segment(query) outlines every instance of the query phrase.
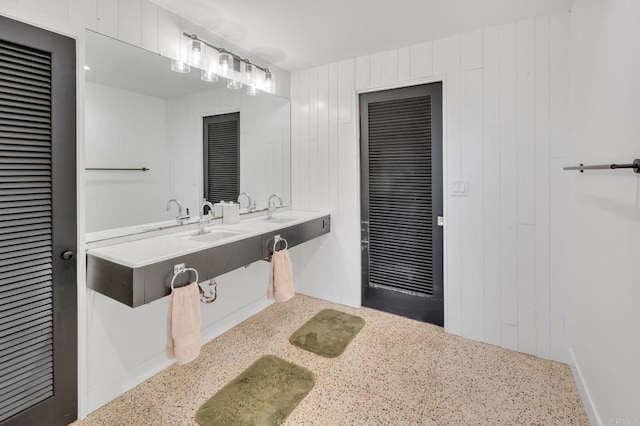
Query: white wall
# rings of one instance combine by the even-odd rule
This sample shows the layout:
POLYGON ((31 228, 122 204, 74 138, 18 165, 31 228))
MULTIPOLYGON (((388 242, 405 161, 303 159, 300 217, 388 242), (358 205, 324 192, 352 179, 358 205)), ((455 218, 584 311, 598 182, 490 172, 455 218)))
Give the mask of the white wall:
POLYGON ((249 193, 256 202, 258 210, 267 207, 268 197, 275 192, 281 196, 285 205, 291 205, 290 119, 290 100, 273 95, 247 96, 244 90, 236 91, 220 88, 169 100, 169 126, 174 178, 172 194, 183 202, 184 206, 190 208, 193 215, 197 213, 202 200, 203 188, 203 166, 202 117, 240 111, 240 191, 249 193))
MULTIPOLYGON (((640 425, 640 342, 638 331, 640 323, 640 281, 638 273, 640 230, 640 175, 625 170, 579 173, 571 172, 570 216, 571 246, 568 327, 574 373, 593 424, 616 425, 640 425)), ((572 130, 570 150, 571 163, 600 164, 629 162, 640 157, 640 3, 636 0, 580 0, 576 4, 572 17, 573 50, 572 71, 572 130)))
MULTIPOLYGON (((179 56, 182 31, 193 31, 246 57, 264 63, 257 58, 239 49, 146 0, 0 0, 0 14, 76 38, 78 42, 78 111, 78 253, 85 251, 85 168, 84 106, 85 90, 84 71, 85 27, 172 58, 179 56)), ((160 300, 147 311, 127 308, 86 289, 86 267, 83 256, 78 256, 78 299, 79 417, 83 418, 90 412, 167 366, 169 362, 161 354, 160 337, 151 329, 165 330, 164 309, 160 300), (115 352, 117 359, 104 363, 101 351, 115 352), (134 343, 139 339, 143 342, 156 342, 143 349, 134 343), (151 334, 148 341, 141 338, 147 333, 151 334), (132 322, 120 321, 121 317, 132 322)), ((266 265, 258 264, 248 269, 233 272, 221 279, 221 299, 203 315, 203 338, 211 339, 269 304, 262 295, 266 286, 261 284, 267 276, 266 265)), ((277 95, 289 98, 289 73, 266 63, 274 71, 277 95)))
POLYGON ((447 332, 548 358, 567 361, 564 331, 564 305, 566 284, 566 237, 565 233, 567 177, 561 170, 568 156, 570 36, 569 13, 519 22, 291 73, 292 113, 292 160, 293 206, 299 209, 326 209, 332 211, 332 234, 306 245, 294 260, 301 292, 354 306, 360 306, 359 181, 359 158, 357 92, 444 80, 446 195, 452 180, 470 180, 470 197, 461 198, 445 196, 446 233, 445 298, 445 325, 447 332))
POLYGON ((148 172, 130 171, 91 171, 86 173, 86 231, 90 232, 139 224, 168 220, 175 217, 175 211, 167 212, 165 206, 171 195, 171 157, 168 133, 166 100, 94 83, 87 82, 85 95, 86 151, 85 160, 87 167, 150 168, 148 172))

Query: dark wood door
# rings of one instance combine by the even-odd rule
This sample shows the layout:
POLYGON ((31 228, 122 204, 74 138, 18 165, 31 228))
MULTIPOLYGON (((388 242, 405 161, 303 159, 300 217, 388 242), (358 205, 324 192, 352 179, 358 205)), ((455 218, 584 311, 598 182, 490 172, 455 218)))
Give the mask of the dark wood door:
POLYGON ((362 305, 440 325, 444 324, 443 293, 443 230, 437 220, 443 215, 442 163, 442 83, 425 85, 369 93, 360 95, 361 169, 362 291, 362 305))
POLYGON ((75 40, 12 20, 0 16, 0 391, 0 424, 4 426, 29 425, 66 425, 75 420, 77 411, 77 360, 76 207, 76 55, 75 40))

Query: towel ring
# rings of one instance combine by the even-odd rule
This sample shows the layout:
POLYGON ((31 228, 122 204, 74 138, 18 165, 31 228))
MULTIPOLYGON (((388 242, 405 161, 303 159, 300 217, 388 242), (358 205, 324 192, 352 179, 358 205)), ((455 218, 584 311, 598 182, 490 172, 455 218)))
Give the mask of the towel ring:
POLYGON ((171 289, 173 292, 174 288, 174 283, 176 278, 179 274, 189 272, 193 272, 195 275, 196 280, 195 281, 197 284, 199 281, 199 277, 198 272, 196 269, 192 268, 187 268, 183 262, 182 264, 178 264, 174 266, 174 273, 173 277, 171 281, 171 289))
POLYGON ((280 242, 284 242, 285 244, 284 250, 287 250, 288 248, 288 243, 286 239, 281 237, 280 235, 275 235, 274 240, 273 249, 272 247, 272 252, 276 252, 277 244, 280 242))

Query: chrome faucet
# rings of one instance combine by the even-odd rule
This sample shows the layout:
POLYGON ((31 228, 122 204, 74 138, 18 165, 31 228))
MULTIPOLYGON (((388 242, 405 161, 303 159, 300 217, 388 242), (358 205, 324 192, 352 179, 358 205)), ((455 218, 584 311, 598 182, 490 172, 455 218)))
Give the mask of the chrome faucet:
POLYGON ((251 196, 246 192, 241 192, 243 193, 240 193, 237 199, 238 203, 241 207, 241 203, 240 200, 243 196, 247 198, 247 210, 252 213, 255 209, 255 201, 253 201, 251 196))
POLYGON ((272 219, 273 215, 276 211, 276 203, 272 201, 273 197, 279 201, 279 206, 281 207, 283 206, 283 202, 281 197, 280 196, 276 194, 272 194, 268 199, 268 219, 272 219))
POLYGON ((175 199, 171 199, 167 202, 166 209, 168 211, 170 211, 170 207, 172 202, 176 204, 178 208, 178 216, 176 217, 176 221, 180 226, 189 220, 189 215, 183 215, 182 206, 182 205, 179 200, 175 199))
POLYGON ((205 233, 205 224, 208 224, 211 220, 214 209, 214 205, 205 199, 203 199, 203 202, 200 207, 199 213, 198 230, 198 234, 201 235, 205 233), (204 211, 205 207, 210 207, 210 211, 205 219, 204 211))

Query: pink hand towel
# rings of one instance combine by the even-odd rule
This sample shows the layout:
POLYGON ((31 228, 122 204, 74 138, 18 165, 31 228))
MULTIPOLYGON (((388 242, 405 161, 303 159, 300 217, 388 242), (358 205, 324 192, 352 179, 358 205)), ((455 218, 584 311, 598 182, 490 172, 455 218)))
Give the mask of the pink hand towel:
POLYGON ((284 249, 273 253, 272 257, 271 266, 267 296, 268 298, 277 302, 286 302, 294 296, 295 292, 293 283, 292 266, 290 256, 288 250, 284 249))
POLYGON ((195 282, 185 286, 174 289, 169 297, 169 305, 167 327, 167 342, 166 351, 167 357, 171 359, 175 358, 178 365, 183 365, 196 359, 199 355, 201 346, 200 325, 201 321, 199 285, 195 282))

